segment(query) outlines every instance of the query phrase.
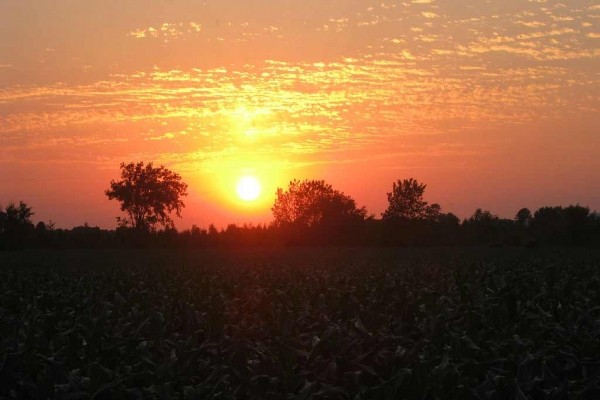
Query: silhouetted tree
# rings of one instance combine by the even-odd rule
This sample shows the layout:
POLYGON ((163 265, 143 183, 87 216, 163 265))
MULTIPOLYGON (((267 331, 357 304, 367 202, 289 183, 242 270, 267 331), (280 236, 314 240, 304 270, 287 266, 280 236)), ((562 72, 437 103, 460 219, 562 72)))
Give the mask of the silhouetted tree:
POLYGON ((443 215, 441 211, 441 207, 439 204, 435 203, 426 207, 425 214, 425 219, 432 222, 438 222, 438 221, 443 215))
POLYGON ((575 245, 583 244, 589 240, 592 235, 592 223, 593 225, 590 209, 585 207, 578 205, 571 205, 563 209, 564 216, 566 224, 566 228, 569 233, 569 237, 567 239, 567 244, 577 244, 575 245))
POLYGON ((531 228, 535 235, 543 242, 549 244, 563 244, 567 245, 578 244, 584 244, 590 242, 594 234, 594 214, 590 212, 589 208, 578 205, 571 205, 567 207, 542 207, 535 212, 531 223, 531 228))
POLYGON ((562 207, 540 207, 534 214, 531 225, 532 230, 539 239, 546 243, 558 243, 564 240, 564 234, 565 222, 562 207))
POLYGON ((500 218, 489 211, 478 208, 471 217, 463 221, 463 228, 467 235, 467 243, 492 244, 500 239, 499 234, 500 218))
POLYGON ((519 226, 526 227, 529 225, 532 219, 532 215, 531 211, 527 208, 521 208, 517 213, 515 217, 515 221, 519 226))
POLYGON ((524 245, 528 247, 534 247, 538 245, 538 240, 532 235, 530 227, 533 217, 533 215, 528 208, 521 208, 516 214, 514 218, 513 223, 510 229, 510 233, 511 239, 508 241, 516 245, 524 245))
POLYGON ((492 214, 489 210, 484 210, 480 208, 478 208, 474 213, 468 220, 468 222, 476 223, 489 224, 499 219, 497 215, 492 214))
POLYGON ((563 211, 566 222, 571 226, 583 226, 587 223, 590 216, 590 209, 577 204, 578 205, 570 205, 564 208, 563 211))
POLYGON ((35 226, 35 244, 39 247, 46 247, 49 243, 49 231, 47 225, 43 221, 39 221, 35 226))
POLYGON ((416 179, 410 178, 411 179, 398 180, 393 183, 392 191, 387 193, 388 207, 382 215, 384 219, 390 218, 412 220, 435 220, 441 212, 441 207, 437 204, 428 205, 423 199, 424 192, 427 185, 419 183, 416 179))
POLYGON ((438 216, 437 222, 441 224, 453 227, 456 227, 460 226, 461 221, 459 217, 452 213, 443 213, 438 216))
POLYGON ((30 235, 34 230, 35 228, 31 220, 31 218, 34 214, 31 207, 28 207, 26 203, 20 201, 17 207, 13 202, 7 206, 4 211, 0 211, 0 235, 4 240, 6 247, 11 248, 19 248, 25 245, 30 235))
POLYGON ((530 224, 533 217, 531 214, 531 211, 529 211, 529 208, 521 208, 517 213, 517 215, 515 215, 515 222, 520 226, 526 227, 530 224))
POLYGON ((181 217, 181 209, 185 206, 181 199, 182 196, 186 196, 187 185, 181 179, 180 175, 169 170, 162 166, 154 168, 152 162, 145 165, 141 162, 120 165, 121 173, 121 180, 117 181, 111 180, 110 188, 104 192, 110 200, 115 199, 121 202, 121 210, 127 213, 127 218, 116 217, 120 226, 130 226, 139 230, 146 231, 154 230, 157 224, 167 228, 173 227, 173 221, 169 215, 174 211, 177 217, 181 217))
POLYGON ((277 188, 276 199, 272 208, 275 226, 279 226, 292 224, 303 227, 311 227, 326 224, 330 225, 343 224, 348 222, 363 221, 366 217, 366 211, 364 207, 358 208, 354 199, 337 190, 322 180, 292 180, 285 192, 282 188, 277 188))

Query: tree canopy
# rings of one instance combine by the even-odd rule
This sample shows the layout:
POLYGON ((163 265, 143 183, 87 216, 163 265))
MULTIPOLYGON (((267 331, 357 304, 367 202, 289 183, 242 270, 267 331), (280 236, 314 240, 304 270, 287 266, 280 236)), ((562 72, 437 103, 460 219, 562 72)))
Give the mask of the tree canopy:
POLYGON ((366 216, 366 211, 365 207, 358 208, 354 199, 340 191, 333 189, 331 185, 322 180, 294 180, 290 182, 287 190, 277 189, 276 199, 272 208, 275 226, 279 226, 287 224, 294 224, 306 227, 311 227, 326 224, 335 225, 355 221, 364 220, 366 216))
POLYGON ((13 202, 7 206, 4 211, 0 210, 0 232, 15 229, 19 227, 24 225, 31 224, 31 217, 35 214, 32 212, 32 208, 22 201, 21 201, 17 207, 13 202))
POLYGON ((21 201, 18 206, 13 203, 9 204, 4 210, 0 210, 0 238, 4 245, 10 248, 19 246, 24 243, 31 232, 34 228, 31 218, 34 214, 31 207, 21 201))
POLYGON ((398 180, 393 183, 392 191, 387 193, 388 207, 382 215, 384 219, 391 218, 397 218, 411 220, 432 220, 437 218, 441 212, 441 207, 437 204, 430 204, 423 200, 423 195, 427 185, 419 183, 416 179, 410 178, 411 179, 398 180))
POLYGON ((517 213, 515 217, 515 220, 517 224, 524 227, 524 226, 528 226, 531 221, 533 217, 531 211, 527 208, 521 208, 517 213))
POLYGON ((180 175, 169 170, 163 166, 154 167, 152 161, 144 166, 144 162, 120 164, 121 174, 121 180, 117 181, 111 179, 110 188, 104 192, 110 200, 117 199, 121 204, 121 210, 127 213, 127 218, 116 217, 121 226, 129 226, 142 230, 154 230, 158 224, 168 229, 174 225, 170 214, 174 212, 177 217, 181 217, 181 210, 185 205, 180 198, 187 195, 187 185, 181 179, 180 175))

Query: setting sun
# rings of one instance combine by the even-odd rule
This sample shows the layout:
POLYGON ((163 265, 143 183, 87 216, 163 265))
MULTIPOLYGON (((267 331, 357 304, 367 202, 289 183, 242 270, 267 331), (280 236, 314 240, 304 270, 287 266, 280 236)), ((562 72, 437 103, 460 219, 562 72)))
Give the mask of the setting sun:
POLYGON ((178 172, 189 187, 181 220, 176 219, 178 230, 196 226, 270 223, 277 190, 294 179, 322 179, 350 196, 378 218, 387 208, 386 194, 397 179, 414 178, 429 185, 431 199, 464 220, 482 205, 500 216, 513 218, 517 208, 577 203, 599 210, 600 86, 596 67, 600 61, 600 8, 597 0, 497 0, 487 1, 467 0, 464 7, 438 0, 398 1, 255 1, 189 1, 149 2, 145 1, 111 2, 96 0, 77 2, 42 0, 25 2, 0 0, 0 188, 0 207, 21 200, 34 204, 35 218, 55 221, 60 229, 88 224, 114 229, 117 204, 109 204, 104 193, 119 164, 143 161, 178 172))
POLYGON ((253 201, 257 199, 260 195, 261 191, 261 186, 259 181, 255 177, 251 176, 247 176, 240 179, 237 185, 237 193, 239 198, 244 201, 253 201))
POLYGON ((59 397, 149 397, 165 391, 172 397, 281 398, 295 397, 388 398, 509 398, 600 398, 600 311, 600 188, 600 0, 329 0, 325 1, 229 0, 69 0, 0 0, 0 336, 10 339, 0 351, 0 398, 59 397))

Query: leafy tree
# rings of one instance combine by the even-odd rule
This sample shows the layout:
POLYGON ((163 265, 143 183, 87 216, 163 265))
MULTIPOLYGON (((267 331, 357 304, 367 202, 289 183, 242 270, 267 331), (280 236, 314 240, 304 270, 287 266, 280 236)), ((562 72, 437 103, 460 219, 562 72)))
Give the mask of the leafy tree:
POLYGON ((578 204, 576 205, 570 205, 563 210, 564 216, 568 224, 572 226, 584 226, 590 219, 590 215, 591 213, 589 208, 578 204))
POLYGON ((35 214, 31 211, 33 207, 28 207, 27 204, 20 200, 18 207, 13 203, 9 204, 4 211, 0 211, 0 230, 6 231, 11 229, 15 227, 31 224, 31 217, 35 214))
POLYGON ((392 191, 387 193, 388 207, 382 215, 384 219, 391 218, 395 218, 411 220, 434 220, 438 218, 441 213, 441 207, 437 204, 428 205, 426 201, 423 200, 423 196, 426 186, 425 184, 420 184, 417 180, 410 178, 411 179, 398 180, 393 183, 392 191))
POLYGON ((551 244, 582 244, 590 241, 593 235, 594 223, 594 217, 589 208, 578 205, 571 205, 567 207, 542 207, 535 212, 531 223, 532 230, 543 242, 551 244))
POLYGON ((35 239, 35 245, 38 247, 43 247, 47 246, 50 242, 51 231, 46 223, 40 220, 35 226, 35 233, 34 231, 35 239))
POLYGON ((559 206, 560 207, 542 207, 535 211, 531 225, 533 230, 541 239, 559 242, 564 239, 561 237, 564 235, 565 225, 563 208, 559 206))
POLYGON ((470 241, 473 243, 490 244, 493 242, 498 240, 500 235, 501 225, 500 218, 496 215, 492 214, 489 210, 485 210, 478 208, 471 217, 463 221, 463 227, 470 236, 470 241))
POLYGON ((367 213, 364 207, 358 208, 354 199, 337 190, 322 180, 292 180, 285 192, 282 188, 277 189, 276 198, 272 210, 274 217, 274 225, 279 226, 292 224, 307 227, 322 225, 338 225, 350 222, 361 221, 365 219, 367 213))
POLYGON ((474 213, 468 220, 468 222, 472 223, 485 224, 490 224, 494 222, 499 220, 499 217, 493 214, 488 210, 484 210, 480 208, 478 208, 474 213))
POLYGON ((173 221, 169 215, 174 211, 177 217, 181 217, 181 209, 185 206, 181 199, 182 196, 186 196, 187 185, 181 179, 180 175, 169 170, 163 166, 154 167, 152 161, 145 166, 143 162, 120 164, 121 174, 121 180, 117 181, 111 179, 110 188, 104 192, 110 200, 116 199, 121 202, 121 210, 127 213, 127 218, 116 217, 121 227, 129 226, 141 230, 154 230, 158 224, 166 228, 173 228, 173 221))
POLYGON ((426 207, 425 215, 425 219, 429 221, 435 222, 439 222, 440 219, 443 215, 441 211, 441 207, 438 203, 434 203, 426 207))
POLYGON ((461 221, 459 217, 452 213, 441 213, 436 219, 436 223, 437 221, 440 225, 441 224, 449 226, 457 227, 459 226, 461 221))
POLYGON ((4 239, 9 248, 23 246, 27 240, 29 233, 34 230, 34 226, 31 220, 31 218, 34 214, 31 207, 22 201, 20 201, 17 207, 13 202, 7 206, 4 211, 0 211, 0 234, 4 239))
POLYGON ((521 208, 517 213, 515 217, 515 220, 518 225, 521 226, 525 227, 529 225, 532 219, 532 215, 531 211, 527 208, 521 208))

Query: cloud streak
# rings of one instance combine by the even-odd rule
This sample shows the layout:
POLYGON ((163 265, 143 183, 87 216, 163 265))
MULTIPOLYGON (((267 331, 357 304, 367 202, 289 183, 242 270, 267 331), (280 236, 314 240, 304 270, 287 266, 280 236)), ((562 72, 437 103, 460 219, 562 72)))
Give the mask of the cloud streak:
POLYGON ((151 26, 143 28, 137 28, 127 33, 127 36, 136 39, 146 39, 157 38, 167 42, 171 39, 181 38, 185 36, 199 33, 202 29, 202 25, 196 22, 182 23, 169 23, 165 22, 155 27, 151 26))

